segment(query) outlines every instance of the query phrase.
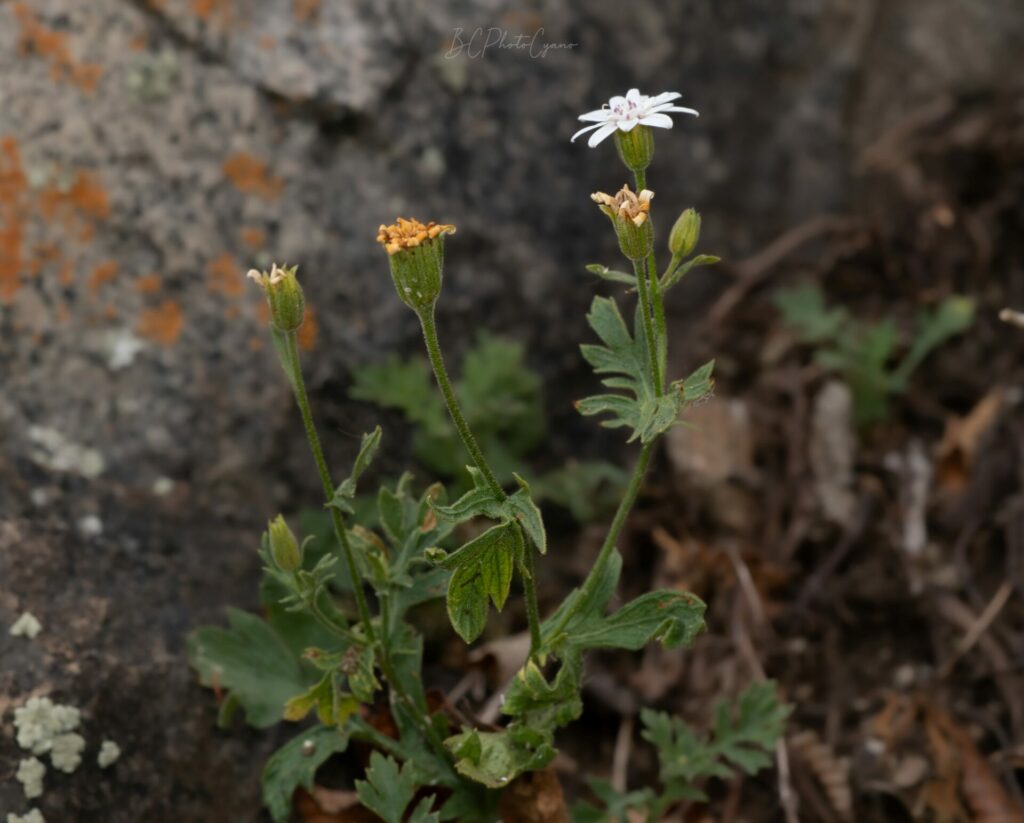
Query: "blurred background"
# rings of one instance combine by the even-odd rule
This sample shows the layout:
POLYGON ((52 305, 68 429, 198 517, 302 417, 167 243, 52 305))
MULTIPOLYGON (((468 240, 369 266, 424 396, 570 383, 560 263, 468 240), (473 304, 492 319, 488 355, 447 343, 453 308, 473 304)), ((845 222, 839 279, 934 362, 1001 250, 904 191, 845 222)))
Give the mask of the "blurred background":
MULTIPOLYGON (((626 182, 612 145, 569 144, 579 114, 634 86, 649 94, 676 90, 702 114, 658 133, 649 182, 661 236, 687 205, 703 213, 701 251, 722 256, 722 265, 694 270, 668 301, 677 376, 716 356, 717 395, 668 440, 626 539, 627 589, 685 586, 709 601, 709 631, 695 652, 598 661, 590 679, 587 732, 567 732, 565 782, 571 793, 581 771, 608 769, 623 725, 641 705, 659 704, 699 721, 714 698, 765 672, 794 704, 787 773, 716 791, 713 819, 775 819, 799 806, 799 819, 984 819, 985 809, 1020 809, 1015 769, 1024 761, 1024 612, 1018 599, 1024 566, 1023 423, 1019 410, 1024 333, 995 319, 1003 306, 1024 307, 1024 9, 1018 0, 787 0, 508 2, 501 0, 0 0, 0 625, 30 609, 45 627, 32 643, 0 633, 0 810, 22 809, 9 708, 38 693, 80 704, 93 732, 118 739, 126 753, 114 772, 82 771, 52 782, 40 805, 49 820, 259 820, 258 771, 279 738, 214 728, 215 705, 184 662, 186 634, 230 606, 256 607, 259 564, 253 547, 268 516, 317 507, 318 490, 284 380, 268 344, 265 307, 243 272, 278 261, 298 264, 310 308, 302 336, 306 368, 331 458, 343 466, 381 413, 371 401, 348 396, 355 371, 418 347, 416 320, 395 297, 375 229, 398 215, 455 223, 440 310, 442 338, 457 365, 481 330, 520 344, 525 366, 537 374, 550 444, 522 455, 535 474, 551 473, 572 459, 629 459, 621 437, 578 418, 570 404, 595 384, 578 353, 592 294, 610 292, 583 265, 619 265, 614 240, 588 195, 626 182)), ((564 487, 545 509, 559 536, 541 599, 553 604, 584 571, 601 535, 602 507, 573 512, 564 487)), ((417 434, 399 408, 385 412, 384 473, 413 464, 417 434)), ((440 683, 469 666, 460 648, 438 648, 440 683)), ((637 749, 629 775, 641 782, 654 761, 637 749)), ((419 450, 420 478, 437 470, 419 450)))

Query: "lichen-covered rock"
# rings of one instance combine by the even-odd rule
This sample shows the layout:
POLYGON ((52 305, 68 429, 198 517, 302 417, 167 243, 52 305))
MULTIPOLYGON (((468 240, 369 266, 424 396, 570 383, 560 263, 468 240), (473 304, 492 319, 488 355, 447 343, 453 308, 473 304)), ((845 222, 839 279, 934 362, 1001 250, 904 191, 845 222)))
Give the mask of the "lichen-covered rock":
MULTIPOLYGON (((706 249, 736 259, 805 217, 842 211, 854 195, 861 152, 918 105, 999 91, 1024 70, 1024 23, 1017 0, 767 4, 744 0, 692 3, 551 0, 540 11, 506 0, 15 0, 0 5, 0 425, 4 446, 0 456, 0 623, 31 609, 48 628, 32 643, 0 634, 0 694, 18 703, 42 687, 83 707, 88 739, 109 733, 125 745, 126 756, 99 781, 92 757, 43 798, 42 810, 61 820, 74 807, 82 820, 236 819, 256 807, 258 769, 271 743, 212 732, 212 703, 193 689, 182 655, 185 633, 227 603, 250 604, 256 577, 255 527, 283 505, 315 502, 317 487, 302 450, 283 447, 300 431, 266 337, 264 300, 242 277, 247 268, 296 262, 311 309, 302 334, 317 411, 331 432, 367 429, 364 411, 343 401, 348 366, 417 339, 415 320, 395 297, 375 230, 398 215, 455 223, 441 302, 442 336, 457 349, 477 324, 531 341, 531 359, 547 376, 555 415, 572 415, 568 400, 586 385, 577 349, 592 288, 581 266, 617 260, 615 243, 587 195, 627 182, 610 145, 569 144, 579 113, 634 85, 648 91, 678 90, 702 115, 659 135, 650 177, 660 244, 684 205, 702 210, 706 249), (455 48, 478 29, 530 34, 566 48, 455 48)), ((710 272, 673 296, 671 311, 686 312, 695 292, 720 276, 710 272)), ((14 772, 19 750, 0 740, 0 772, 14 772)), ((340 462, 356 441, 327 437, 328 452, 340 462)))

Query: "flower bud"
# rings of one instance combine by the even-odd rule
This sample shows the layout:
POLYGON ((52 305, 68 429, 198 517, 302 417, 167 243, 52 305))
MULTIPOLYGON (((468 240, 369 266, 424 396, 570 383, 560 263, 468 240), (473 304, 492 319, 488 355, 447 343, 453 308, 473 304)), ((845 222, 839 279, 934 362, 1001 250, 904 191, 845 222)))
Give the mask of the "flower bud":
POLYGON ((403 302, 415 311, 431 308, 440 294, 442 280, 444 235, 455 232, 455 225, 430 223, 424 224, 415 219, 409 220, 400 217, 395 224, 388 226, 381 225, 377 238, 388 253, 391 272, 396 289, 403 302))
POLYGON ((637 194, 632 192, 626 184, 620 191, 613 196, 600 192, 590 195, 600 208, 611 220, 619 241, 620 248, 626 257, 634 261, 641 260, 647 257, 653 247, 653 227, 649 218, 650 202, 654 195, 652 191, 645 189, 637 194))
POLYGON ((695 248, 699 238, 701 223, 701 217, 694 209, 688 208, 681 213, 670 232, 669 247, 673 256, 681 258, 688 256, 695 248))
POLYGON ((279 267, 275 262, 269 274, 254 269, 249 271, 247 276, 259 284, 266 294, 270 310, 272 323, 279 331, 286 332, 296 331, 303 323, 305 312, 304 295, 296 276, 297 266, 287 267, 279 267))
POLYGON ((628 131, 616 130, 614 136, 617 149, 622 162, 633 172, 640 172, 644 170, 650 165, 654 152, 654 145, 653 132, 648 126, 638 125, 628 131))
POLYGON ((302 566, 302 550, 293 533, 282 516, 278 516, 268 524, 269 541, 272 559, 279 570, 286 572, 294 572, 302 566))

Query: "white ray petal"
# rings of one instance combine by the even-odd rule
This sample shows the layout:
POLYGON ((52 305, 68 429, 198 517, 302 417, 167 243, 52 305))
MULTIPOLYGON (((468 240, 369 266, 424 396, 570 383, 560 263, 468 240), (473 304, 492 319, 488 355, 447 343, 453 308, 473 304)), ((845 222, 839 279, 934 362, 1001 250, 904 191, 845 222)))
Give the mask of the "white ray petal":
POLYGON ((574 134, 571 138, 571 142, 575 142, 576 138, 590 131, 601 128, 608 124, 602 123, 598 123, 596 124, 587 126, 581 129, 574 134))
POLYGON ((579 115, 578 120, 586 122, 603 122, 608 120, 611 114, 607 109, 599 109, 579 115))
POLYGON ((683 95, 677 92, 664 92, 649 99, 649 106, 659 106, 665 103, 670 102, 679 98, 683 95))
POLYGON ((588 147, 594 147, 601 142, 616 130, 617 126, 613 123, 606 123, 600 125, 596 131, 591 136, 588 141, 588 147))
POLYGON ((665 128, 672 128, 673 124, 672 118, 665 114, 659 113, 653 113, 640 118, 639 123, 646 126, 665 128))

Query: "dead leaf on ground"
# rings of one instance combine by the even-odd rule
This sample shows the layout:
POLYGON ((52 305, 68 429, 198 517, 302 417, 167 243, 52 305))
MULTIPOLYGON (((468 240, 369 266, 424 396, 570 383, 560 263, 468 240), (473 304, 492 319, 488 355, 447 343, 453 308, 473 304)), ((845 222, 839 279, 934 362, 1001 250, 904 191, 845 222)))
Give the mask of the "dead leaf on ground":
POLYGON ((549 768, 542 771, 529 773, 516 780, 503 792, 500 803, 500 812, 502 823, 568 823, 569 817, 560 781, 553 769, 549 768))
POLYGON ((957 494, 966 487, 982 439, 1000 418, 1007 404, 1007 393, 1004 387, 997 386, 990 390, 964 417, 952 417, 947 421, 943 437, 936 450, 938 487, 941 491, 948 494, 957 494))

